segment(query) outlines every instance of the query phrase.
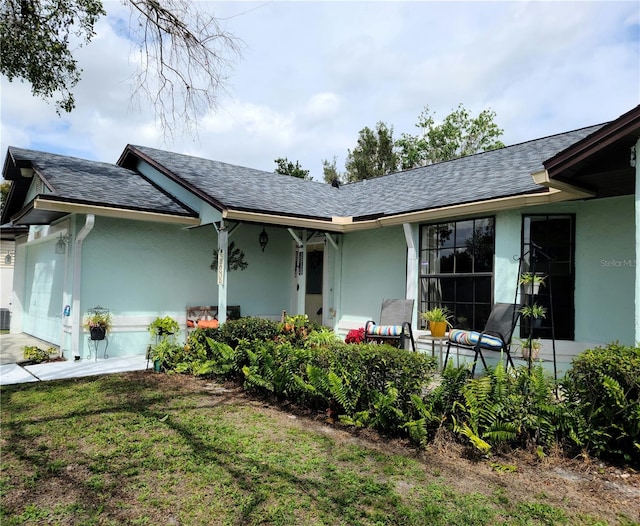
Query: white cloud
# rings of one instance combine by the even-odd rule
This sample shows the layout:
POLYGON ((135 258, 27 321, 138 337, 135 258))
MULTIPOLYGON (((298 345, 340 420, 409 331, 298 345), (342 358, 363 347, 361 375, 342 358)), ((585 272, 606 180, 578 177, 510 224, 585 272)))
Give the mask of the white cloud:
POLYGON ((475 114, 488 106, 497 112, 497 122, 505 131, 504 142, 513 143, 613 119, 640 102, 640 40, 638 7, 633 2, 197 2, 225 19, 226 28, 246 42, 244 58, 236 64, 228 93, 222 93, 218 110, 203 117, 198 137, 180 136, 166 139, 154 125, 152 113, 146 105, 132 106, 130 80, 137 58, 123 28, 129 23, 128 10, 117 2, 107 2, 111 18, 100 22, 97 39, 78 54, 85 75, 76 90, 77 110, 58 119, 53 106, 31 97, 28 86, 1 80, 2 115, 0 144, 3 154, 9 144, 43 149, 114 162, 127 143, 143 144, 273 171, 275 158, 282 157, 297 160, 317 178, 322 178, 321 160, 337 157, 341 169, 348 149, 354 147, 359 130, 381 120, 394 127, 394 136, 415 131, 414 125, 426 105, 441 119, 461 103, 475 114))

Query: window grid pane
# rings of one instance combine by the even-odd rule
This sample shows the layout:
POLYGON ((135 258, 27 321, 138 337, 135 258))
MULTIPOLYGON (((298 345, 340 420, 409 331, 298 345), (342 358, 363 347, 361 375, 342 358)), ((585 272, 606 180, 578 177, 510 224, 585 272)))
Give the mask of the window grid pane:
MULTIPOLYGON (((435 306, 446 306, 453 314, 452 324, 457 328, 483 329, 493 304, 493 272, 495 243, 494 234, 494 217, 426 225, 421 226, 420 301, 420 313, 435 306)), ((420 320, 421 326, 425 327, 424 321, 420 320)))

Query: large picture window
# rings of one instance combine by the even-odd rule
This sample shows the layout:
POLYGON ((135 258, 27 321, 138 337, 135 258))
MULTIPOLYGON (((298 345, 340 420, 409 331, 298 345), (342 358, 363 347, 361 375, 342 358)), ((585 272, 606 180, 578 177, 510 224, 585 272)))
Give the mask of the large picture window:
POLYGON ((494 255, 495 247, 495 218, 490 217, 451 222, 425 225, 421 226, 420 253, 420 313, 436 306, 446 306, 454 316, 452 322, 456 328, 481 330, 487 321, 493 302, 494 255))

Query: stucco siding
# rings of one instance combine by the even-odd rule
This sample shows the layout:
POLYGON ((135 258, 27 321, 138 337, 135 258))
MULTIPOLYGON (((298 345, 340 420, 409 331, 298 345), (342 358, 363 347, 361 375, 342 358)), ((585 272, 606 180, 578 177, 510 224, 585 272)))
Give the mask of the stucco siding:
MULTIPOLYGON (((83 244, 81 305, 83 315, 91 308, 99 305, 110 310, 114 317, 114 326, 109 343, 109 355, 128 355, 144 353, 149 342, 146 326, 154 317, 168 315, 177 319, 181 324, 185 323, 187 306, 216 305, 218 301, 217 274, 210 267, 217 242, 217 234, 212 225, 194 229, 185 229, 170 225, 136 222, 97 217, 95 227, 83 244)), ((240 225, 228 240, 244 252, 247 269, 228 272, 228 305, 240 305, 242 316, 276 314, 289 309, 289 297, 291 285, 291 238, 285 230, 271 229, 269 243, 263 253, 258 243, 259 227, 251 225, 240 225)), ((84 341, 83 357, 89 353, 88 342, 84 341)))
POLYGON ((351 233, 344 235, 342 259, 341 318, 348 320, 353 319, 358 320, 379 319, 382 300, 386 298, 404 298, 406 293, 406 266, 407 248, 402 227, 392 227, 368 231, 351 233))
POLYGON ((635 236, 634 215, 634 197, 624 197, 584 202, 579 205, 576 221, 576 340, 606 343, 616 340, 631 345, 634 341, 635 236))
POLYGON ((635 239, 634 212, 634 196, 563 203, 555 205, 532 207, 512 212, 499 213, 496 217, 495 301, 514 301, 518 262, 514 259, 520 252, 522 214, 575 214, 575 329, 574 346, 564 342, 559 343, 560 348, 571 348, 570 352, 574 353, 592 346, 618 340, 622 343, 634 344, 635 239))

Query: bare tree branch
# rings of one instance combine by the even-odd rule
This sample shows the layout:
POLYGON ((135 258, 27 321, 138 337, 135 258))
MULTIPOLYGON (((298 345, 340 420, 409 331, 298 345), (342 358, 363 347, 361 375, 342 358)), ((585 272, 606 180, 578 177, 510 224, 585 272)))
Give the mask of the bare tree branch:
POLYGON ((156 0, 128 0, 137 19, 136 41, 140 47, 140 63, 134 81, 134 94, 144 96, 152 102, 156 118, 165 135, 173 135, 177 128, 197 129, 199 122, 206 112, 217 107, 218 94, 224 89, 228 80, 227 71, 233 60, 241 55, 241 41, 223 29, 216 17, 196 8, 195 3, 187 0, 163 0, 162 5, 156 0))

